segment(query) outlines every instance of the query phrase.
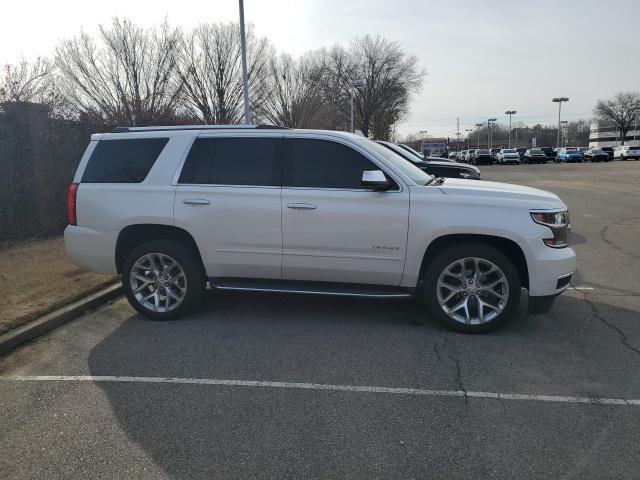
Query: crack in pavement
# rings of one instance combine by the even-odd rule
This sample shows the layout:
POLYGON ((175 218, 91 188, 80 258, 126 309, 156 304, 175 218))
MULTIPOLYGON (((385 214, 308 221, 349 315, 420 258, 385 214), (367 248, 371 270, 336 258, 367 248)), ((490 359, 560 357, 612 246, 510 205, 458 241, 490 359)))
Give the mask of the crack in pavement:
POLYGON ((616 332, 620 337, 621 344, 630 350, 636 353, 640 354, 640 348, 637 348, 630 344, 627 336, 620 328, 613 324, 608 320, 606 318, 595 305, 592 301, 587 298, 587 292, 577 290, 573 290, 583 295, 582 296, 583 301, 590 307, 595 318, 605 325, 610 329, 616 332))
POLYGON ((468 396, 467 391, 462 380, 460 364, 458 359, 452 355, 450 355, 450 358, 454 361, 456 368, 456 380, 459 390, 463 392, 464 396, 465 405, 469 404, 468 403, 468 396))
POLYGON ((629 256, 636 259, 640 260, 640 256, 633 253, 628 252, 623 249, 615 244, 613 242, 606 238, 606 233, 608 229, 612 226, 621 226, 626 223, 630 222, 633 223, 637 221, 640 217, 632 217, 630 218, 626 218, 605 226, 600 230, 599 235, 602 240, 613 248, 621 253, 629 256))

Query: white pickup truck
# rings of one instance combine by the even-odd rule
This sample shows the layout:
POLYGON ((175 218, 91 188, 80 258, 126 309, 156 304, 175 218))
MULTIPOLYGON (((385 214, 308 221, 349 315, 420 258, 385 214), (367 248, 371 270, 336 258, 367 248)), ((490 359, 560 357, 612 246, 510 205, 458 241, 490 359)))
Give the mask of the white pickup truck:
POLYGON ((568 287, 577 260, 569 244, 569 216, 565 204, 553 193, 520 186, 473 180, 434 178, 385 147, 360 136, 343 132, 295 130, 260 126, 241 127, 184 126, 119 128, 110 133, 93 135, 68 192, 69 224, 64 233, 67 252, 77 264, 93 271, 121 275, 126 295, 132 306, 151 319, 173 319, 196 307, 207 287, 223 290, 245 290, 389 298, 423 296, 429 314, 449 327, 464 332, 485 332, 502 324, 518 307, 522 288, 528 289, 528 313, 548 312, 556 296, 568 287))

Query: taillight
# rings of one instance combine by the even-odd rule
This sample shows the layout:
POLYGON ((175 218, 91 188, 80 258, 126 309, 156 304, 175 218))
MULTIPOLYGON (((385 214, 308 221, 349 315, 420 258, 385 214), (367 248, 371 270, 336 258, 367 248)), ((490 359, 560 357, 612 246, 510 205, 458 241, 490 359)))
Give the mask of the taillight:
POLYGON ((77 225, 76 210, 76 204, 77 192, 79 184, 75 183, 69 184, 67 195, 67 203, 68 225, 77 225))

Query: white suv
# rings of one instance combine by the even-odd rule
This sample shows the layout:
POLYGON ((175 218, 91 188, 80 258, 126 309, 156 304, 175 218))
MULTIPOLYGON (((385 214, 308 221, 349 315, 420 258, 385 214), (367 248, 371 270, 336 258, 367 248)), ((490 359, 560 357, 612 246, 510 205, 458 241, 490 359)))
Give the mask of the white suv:
POLYGON ((613 158, 616 159, 625 160, 632 159, 636 160, 640 160, 640 146, 633 146, 625 145, 623 146, 619 146, 614 148, 613 158))
POLYGON ((65 231, 66 251, 77 264, 94 271, 120 275, 128 300, 139 312, 153 319, 177 318, 197 305, 207 287, 223 290, 247 290, 396 298, 421 295, 432 315, 450 327, 465 332, 485 332, 503 323, 517 309, 522 287, 529 289, 529 313, 548 312, 556 296, 568 287, 575 265, 575 254, 568 245, 569 217, 565 204, 554 194, 530 188, 490 182, 434 178, 386 148, 358 135, 340 132, 292 130, 273 127, 188 127, 117 128, 111 133, 93 135, 68 192, 69 225, 65 231))

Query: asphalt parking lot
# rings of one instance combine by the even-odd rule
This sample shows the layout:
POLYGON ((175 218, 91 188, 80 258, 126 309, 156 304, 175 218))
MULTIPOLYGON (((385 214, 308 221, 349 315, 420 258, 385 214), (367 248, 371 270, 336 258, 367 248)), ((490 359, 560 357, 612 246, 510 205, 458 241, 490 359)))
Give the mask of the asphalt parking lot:
POLYGON ((120 299, 0 359, 0 478, 407 478, 637 478, 640 447, 640 162, 614 162, 605 164, 561 164, 482 167, 484 179, 536 186, 559 194, 571 209, 574 246, 579 258, 573 289, 560 296, 551 314, 529 318, 522 312, 501 330, 481 337, 456 334, 439 327, 412 301, 381 301, 253 294, 210 294, 206 305, 189 319, 160 323, 147 321, 120 299))

